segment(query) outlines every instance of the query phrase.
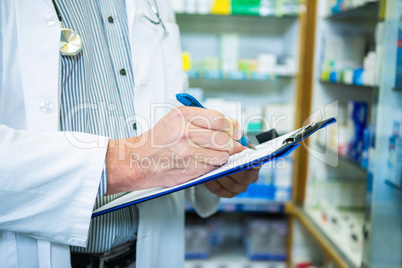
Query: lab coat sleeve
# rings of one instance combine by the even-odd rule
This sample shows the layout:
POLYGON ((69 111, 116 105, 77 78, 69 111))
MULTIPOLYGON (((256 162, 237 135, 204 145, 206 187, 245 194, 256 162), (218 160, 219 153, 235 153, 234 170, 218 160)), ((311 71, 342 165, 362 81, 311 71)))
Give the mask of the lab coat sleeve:
POLYGON ((87 238, 91 216, 105 162, 105 156, 108 138, 83 133, 65 132, 42 132, 18 131, 0 124, 0 231, 10 231, 49 241, 77 246, 85 246, 87 238))
POLYGON ((190 203, 199 216, 204 217, 209 217, 217 211, 219 205, 220 199, 218 196, 210 192, 204 184, 202 184, 197 186, 189 188, 185 190, 185 196, 186 200, 190 203))

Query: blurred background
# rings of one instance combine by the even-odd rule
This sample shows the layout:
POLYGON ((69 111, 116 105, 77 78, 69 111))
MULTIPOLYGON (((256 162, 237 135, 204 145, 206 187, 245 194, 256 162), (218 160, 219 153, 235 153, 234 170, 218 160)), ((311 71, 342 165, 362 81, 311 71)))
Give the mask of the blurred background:
POLYGON ((222 199, 218 214, 206 219, 199 218, 190 206, 186 206, 186 268, 203 268, 356 267, 402 267, 402 16, 402 2, 395 0, 377 1, 353 0, 171 0, 180 30, 183 61, 183 67, 188 77, 187 91, 202 101, 206 107, 217 110, 240 121, 244 132, 257 145, 255 135, 274 128, 280 135, 312 122, 335 116, 337 123, 314 135, 290 156, 264 165, 257 181, 244 193, 232 199, 222 199))

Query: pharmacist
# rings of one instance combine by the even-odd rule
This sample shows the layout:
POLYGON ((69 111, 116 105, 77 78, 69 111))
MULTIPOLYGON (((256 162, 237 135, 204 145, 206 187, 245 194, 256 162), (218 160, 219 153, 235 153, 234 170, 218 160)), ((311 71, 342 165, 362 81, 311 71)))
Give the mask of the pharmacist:
POLYGON ((160 120, 155 126, 151 121, 151 104, 164 103, 182 88, 183 82, 178 31, 172 11, 166 1, 142 0, 138 1, 74 0, 2 0, 0 6, 0 201, 0 257, 2 267, 70 267, 70 260, 78 267, 92 263, 89 267, 98 267, 103 261, 107 267, 124 263, 132 267, 184 267, 184 196, 202 217, 215 212, 220 196, 231 197, 245 190, 248 184, 256 180, 258 170, 253 170, 162 197, 91 219, 92 210, 111 201, 129 191, 178 184, 214 169, 217 159, 223 163, 228 155, 240 152, 244 148, 233 140, 242 136, 237 122, 227 119, 216 120, 219 113, 215 111, 185 107, 167 113, 165 109, 157 109, 155 117, 160 120), (63 34, 74 44, 63 51, 59 51, 61 28, 59 22, 81 35, 79 40, 70 29, 63 34), (166 155, 171 161, 167 166, 156 165, 146 168, 138 160, 146 159, 154 163, 166 155), (219 139, 218 146, 209 145, 212 137, 219 139), (181 159, 189 165, 179 165, 173 159, 181 159), (132 155, 140 156, 136 161, 132 161, 132 155), (106 258, 104 253, 117 255, 106 258), (193 120, 195 115, 204 119, 193 120), (121 248, 125 254, 117 254, 121 248))

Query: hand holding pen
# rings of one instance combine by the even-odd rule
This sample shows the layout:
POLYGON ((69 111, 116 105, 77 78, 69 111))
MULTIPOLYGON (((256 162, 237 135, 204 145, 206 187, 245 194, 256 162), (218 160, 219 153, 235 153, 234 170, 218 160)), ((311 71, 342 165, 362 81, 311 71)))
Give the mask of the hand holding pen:
MULTIPOLYGON (((185 93, 179 93, 181 94, 176 94, 176 96, 177 100, 183 104, 183 105, 193 107, 197 107, 206 109, 199 101, 189 94, 185 93)), ((236 142, 238 142, 242 145, 254 150, 256 150, 255 146, 245 137, 243 136, 236 142)))
POLYGON ((246 149, 239 143, 235 141, 243 137, 237 121, 226 117, 216 111, 205 109, 181 106, 171 111, 158 122, 154 127, 138 136, 129 138, 109 141, 106 159, 108 182, 107 194, 161 187, 172 187, 200 176, 226 163, 231 155, 238 153, 246 149))
MULTIPOLYGON (((205 183, 206 188, 211 192, 219 197, 230 198, 234 197, 239 194, 246 191, 249 185, 257 181, 260 167, 258 167, 235 173, 230 175, 219 179, 210 181, 205 183)), ((192 96, 186 93, 176 94, 177 100, 186 106, 202 108, 206 109, 199 101, 192 96)), ((246 137, 242 136, 241 138, 237 140, 238 143, 251 149, 256 150, 254 146, 246 137)))

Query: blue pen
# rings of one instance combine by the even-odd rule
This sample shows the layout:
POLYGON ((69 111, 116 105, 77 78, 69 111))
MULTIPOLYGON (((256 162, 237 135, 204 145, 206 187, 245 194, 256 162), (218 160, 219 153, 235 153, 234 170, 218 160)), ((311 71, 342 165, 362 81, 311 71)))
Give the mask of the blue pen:
MULTIPOLYGON (((192 96, 186 93, 179 93, 181 94, 176 94, 176 97, 179 102, 186 106, 189 106, 202 108, 206 109, 199 101, 192 96)), ((245 137, 243 136, 236 142, 238 142, 242 145, 254 150, 256 150, 255 146, 245 137)))

